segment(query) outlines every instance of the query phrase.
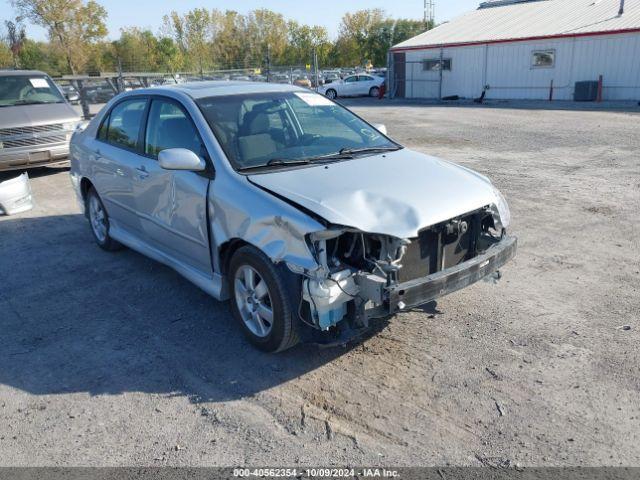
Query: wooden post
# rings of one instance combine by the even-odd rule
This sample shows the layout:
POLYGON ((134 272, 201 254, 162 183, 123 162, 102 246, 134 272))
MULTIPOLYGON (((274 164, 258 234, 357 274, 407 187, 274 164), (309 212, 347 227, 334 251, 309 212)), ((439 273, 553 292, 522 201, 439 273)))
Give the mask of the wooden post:
POLYGON ((602 102, 603 94, 603 77, 601 74, 599 77, 598 84, 597 99, 597 103, 601 103, 602 102))
POLYGON ((552 100, 553 102, 554 87, 554 83, 553 78, 550 83, 549 98, 550 103, 552 100))

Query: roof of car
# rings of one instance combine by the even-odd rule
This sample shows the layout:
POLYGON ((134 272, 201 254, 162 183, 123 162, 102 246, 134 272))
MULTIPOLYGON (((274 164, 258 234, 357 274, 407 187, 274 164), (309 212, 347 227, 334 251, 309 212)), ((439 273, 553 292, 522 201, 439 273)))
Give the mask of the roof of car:
POLYGON ((31 70, 4 70, 0 69, 0 76, 42 76, 47 74, 41 71, 31 70))
POLYGON ((292 85, 285 84, 258 82, 240 81, 199 81, 173 85, 155 87, 149 90, 180 90, 195 99, 217 96, 237 95, 255 93, 261 93, 291 91, 308 91, 308 90, 292 85))

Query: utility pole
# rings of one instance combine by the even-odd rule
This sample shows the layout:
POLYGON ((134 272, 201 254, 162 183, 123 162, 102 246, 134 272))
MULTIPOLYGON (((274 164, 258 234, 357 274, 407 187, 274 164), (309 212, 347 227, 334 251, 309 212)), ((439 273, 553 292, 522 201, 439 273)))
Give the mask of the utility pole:
POLYGON ((313 56, 314 65, 315 79, 315 91, 317 92, 319 88, 319 78, 318 63, 318 59, 317 48, 314 47, 313 56))
POLYGON ((435 0, 424 0, 424 22, 427 27, 431 26, 435 24, 435 0))
POLYGON ((124 90, 124 84, 122 66, 122 61, 120 57, 118 57, 118 83, 117 81, 118 87, 118 93, 122 93, 124 90))

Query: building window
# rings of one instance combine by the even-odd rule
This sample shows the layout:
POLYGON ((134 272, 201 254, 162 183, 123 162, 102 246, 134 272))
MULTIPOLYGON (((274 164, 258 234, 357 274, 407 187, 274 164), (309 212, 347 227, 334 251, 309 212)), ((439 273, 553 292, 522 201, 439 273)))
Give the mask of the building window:
POLYGON ((555 65, 555 50, 546 50, 542 51, 534 51, 532 54, 532 68, 553 68, 555 65))
MULTIPOLYGON (((439 59, 428 59, 424 61, 424 71, 431 71, 436 72, 440 70, 440 64, 441 60, 439 59)), ((451 71, 452 63, 452 59, 442 59, 443 71, 451 71)))

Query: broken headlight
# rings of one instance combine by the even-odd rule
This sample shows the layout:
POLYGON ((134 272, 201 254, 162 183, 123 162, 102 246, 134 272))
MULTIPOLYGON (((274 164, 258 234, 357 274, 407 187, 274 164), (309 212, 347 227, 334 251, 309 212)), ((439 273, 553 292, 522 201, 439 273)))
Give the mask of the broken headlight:
MULTIPOLYGON (((510 225, 511 221, 511 216, 509 207, 505 197, 495 186, 493 188, 496 199, 496 206, 500 224, 503 229, 507 229, 510 225)), ((496 227, 499 228, 499 226, 496 221, 496 227)))

